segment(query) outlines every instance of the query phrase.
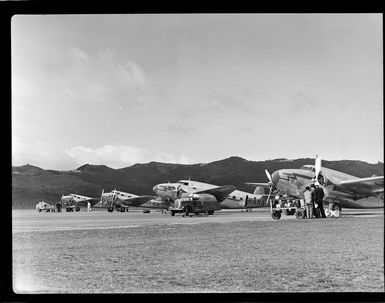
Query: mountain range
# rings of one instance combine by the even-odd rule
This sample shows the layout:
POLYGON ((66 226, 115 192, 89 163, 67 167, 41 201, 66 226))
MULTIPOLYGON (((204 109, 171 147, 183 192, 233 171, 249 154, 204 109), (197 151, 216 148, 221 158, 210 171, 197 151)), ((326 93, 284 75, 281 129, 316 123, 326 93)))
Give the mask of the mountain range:
MULTIPOLYGON (((219 185, 233 185, 240 190, 252 192, 252 188, 244 182, 268 182, 264 170, 267 169, 271 173, 278 169, 293 168, 299 168, 306 164, 314 164, 314 158, 305 158, 289 160, 284 158, 261 161, 251 161, 238 157, 231 157, 225 159, 208 163, 201 163, 188 165, 167 163, 153 162, 142 164, 137 164, 124 168, 114 169, 104 165, 96 165, 86 164, 75 169, 66 171, 46 170, 32 165, 12 166, 12 208, 34 208, 39 201, 45 201, 51 204, 59 201, 62 194, 75 193, 91 197, 100 197, 102 189, 109 191, 115 189, 138 195, 147 194, 153 195, 152 189, 155 184, 169 182, 175 182, 182 179, 189 179, 219 185)), ((385 165, 381 162, 374 164, 356 160, 346 160, 330 161, 322 160, 322 166, 336 170, 359 177, 368 177, 374 175, 383 175, 385 165)))

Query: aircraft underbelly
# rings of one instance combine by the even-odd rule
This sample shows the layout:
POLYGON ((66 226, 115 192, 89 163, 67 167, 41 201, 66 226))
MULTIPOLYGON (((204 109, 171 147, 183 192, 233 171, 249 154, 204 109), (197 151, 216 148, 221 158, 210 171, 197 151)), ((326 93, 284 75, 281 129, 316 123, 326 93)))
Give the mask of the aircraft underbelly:
POLYGON ((226 198, 226 199, 221 202, 219 204, 221 208, 226 209, 238 209, 243 207, 243 205, 241 205, 240 201, 235 200, 226 198))
POLYGON ((384 202, 378 197, 371 197, 359 199, 355 201, 352 199, 344 197, 344 198, 339 197, 337 200, 341 206, 341 207, 350 208, 364 209, 367 208, 383 208, 384 206, 384 202))

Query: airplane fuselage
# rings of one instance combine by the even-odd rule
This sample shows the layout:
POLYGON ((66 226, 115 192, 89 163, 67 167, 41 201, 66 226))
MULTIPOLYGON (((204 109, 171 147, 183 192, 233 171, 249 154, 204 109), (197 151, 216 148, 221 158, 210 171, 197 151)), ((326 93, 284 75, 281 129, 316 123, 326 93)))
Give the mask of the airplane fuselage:
MULTIPOLYGON (((208 190, 217 187, 216 185, 200 182, 188 180, 182 180, 175 183, 166 183, 155 185, 153 189, 156 194, 161 197, 172 200, 176 200, 178 198, 182 198, 186 197, 190 194, 200 191, 204 190, 208 190)), ((259 195, 237 190, 233 190, 224 200, 219 203, 220 208, 227 209, 243 209, 250 208, 265 207, 267 202, 263 195, 259 195)))
MULTIPOLYGON (((341 207, 352 208, 380 208, 384 207, 383 200, 383 193, 378 194, 364 193, 357 191, 350 190, 342 186, 337 186, 338 182, 349 180, 355 180, 360 178, 328 168, 323 168, 318 179, 322 178, 323 183, 322 187, 325 194, 324 203, 338 203, 341 207)), ((311 185, 315 177, 315 172, 314 167, 310 165, 305 165, 306 169, 285 169, 279 170, 273 173, 273 181, 276 187, 286 194, 303 198, 303 193, 306 187, 311 185)))

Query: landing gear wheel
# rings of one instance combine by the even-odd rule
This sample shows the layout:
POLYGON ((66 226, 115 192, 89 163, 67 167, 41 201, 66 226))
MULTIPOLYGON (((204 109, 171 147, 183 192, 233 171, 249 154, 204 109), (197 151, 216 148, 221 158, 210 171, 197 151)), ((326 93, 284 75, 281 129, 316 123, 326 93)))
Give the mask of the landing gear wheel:
POLYGON ((175 212, 173 211, 171 211, 171 216, 175 216, 175 212))
POLYGON ((296 218, 299 219, 303 219, 305 215, 305 214, 304 210, 298 209, 300 210, 297 210, 296 214, 296 218))
POLYGON ((208 211, 209 216, 210 215, 213 215, 214 213, 213 209, 212 211, 208 211))
POLYGON ((113 212, 113 207, 112 206, 108 208, 108 212, 113 212))
POLYGON ((340 213, 342 209, 340 205, 336 204, 334 204, 332 208, 333 211, 337 211, 337 209, 340 213))
POLYGON ((75 211, 76 209, 76 212, 78 212, 80 211, 80 207, 76 207, 75 211))
POLYGON ((120 210, 120 212, 125 212, 125 208, 123 207, 121 207, 120 210))
POLYGON ((281 213, 280 211, 276 211, 276 210, 272 212, 272 218, 275 220, 279 220, 281 217, 281 213))

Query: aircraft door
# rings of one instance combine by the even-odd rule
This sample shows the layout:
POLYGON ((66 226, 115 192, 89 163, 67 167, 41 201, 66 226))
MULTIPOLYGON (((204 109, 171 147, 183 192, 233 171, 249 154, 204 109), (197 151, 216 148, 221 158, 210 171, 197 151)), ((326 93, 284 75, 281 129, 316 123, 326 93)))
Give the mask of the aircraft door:
POLYGON ((248 195, 246 195, 245 202, 245 207, 249 206, 248 205, 248 195))

